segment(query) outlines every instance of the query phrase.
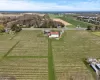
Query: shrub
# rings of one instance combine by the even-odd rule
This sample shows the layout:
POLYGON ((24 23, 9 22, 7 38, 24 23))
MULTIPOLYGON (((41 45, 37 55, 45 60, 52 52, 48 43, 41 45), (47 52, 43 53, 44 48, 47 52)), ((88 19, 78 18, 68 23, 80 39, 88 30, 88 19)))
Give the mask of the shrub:
POLYGON ((0 33, 5 31, 4 26, 2 25, 0 25, 0 33))
POLYGON ((87 28, 87 30, 91 30, 92 26, 90 25, 88 25, 87 28))

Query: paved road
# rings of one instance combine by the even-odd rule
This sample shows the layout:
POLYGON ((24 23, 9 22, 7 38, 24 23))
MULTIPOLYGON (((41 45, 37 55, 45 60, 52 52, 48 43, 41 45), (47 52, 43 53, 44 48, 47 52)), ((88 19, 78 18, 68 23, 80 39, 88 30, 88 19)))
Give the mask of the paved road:
POLYGON ((86 28, 22 28, 22 30, 86 30, 86 28))

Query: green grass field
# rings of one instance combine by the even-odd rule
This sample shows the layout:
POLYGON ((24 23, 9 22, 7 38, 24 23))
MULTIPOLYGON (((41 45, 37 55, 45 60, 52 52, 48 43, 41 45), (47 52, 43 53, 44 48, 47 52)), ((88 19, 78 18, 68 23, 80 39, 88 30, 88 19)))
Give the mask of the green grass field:
POLYGON ((41 31, 22 31, 18 36, 14 37, 15 41, 16 39, 20 40, 19 44, 12 50, 8 56, 48 56, 48 53, 47 55, 48 51, 48 42, 46 38, 44 37, 38 37, 39 34, 41 34, 41 31))
POLYGON ((83 59, 91 57, 96 58, 100 58, 100 54, 99 56, 100 51, 99 46, 100 48, 100 44, 97 43, 100 43, 100 37, 98 37, 86 31, 66 31, 64 35, 64 37, 62 41, 53 41, 52 44, 53 48, 53 52, 55 67, 56 74, 57 80, 70 80, 71 77, 73 77, 73 80, 81 80, 83 78, 86 80, 93 80, 92 75, 94 75, 94 72, 91 76, 91 70, 85 66, 88 66, 86 65, 85 65, 83 59), (78 77, 75 77, 76 76, 78 77))
POLYGON ((59 17, 62 19, 70 23, 74 26, 77 27, 79 24, 79 26, 84 28, 85 26, 85 28, 89 25, 91 24, 89 23, 77 20, 73 17, 69 15, 65 16, 67 17, 59 17))
POLYGON ((48 41, 45 37, 41 36, 40 36, 42 32, 43 31, 22 31, 16 35, 12 35, 12 36, 9 34, 0 35, 0 79, 1 80, 1 78, 9 78, 11 80, 48 80, 49 76, 48 78, 48 41), (8 39, 11 38, 13 39, 8 39))
POLYGON ((51 19, 56 18, 63 17, 63 15, 59 16, 60 15, 49 14, 49 15, 51 19))
POLYGON ((44 58, 17 58, 19 59, 15 58, 8 58, 10 59, 6 58, 1 61, 3 62, 0 62, 0 79, 2 80, 1 77, 3 77, 3 76, 7 78, 12 78, 8 80, 48 80, 48 60, 44 58))
POLYGON ((59 18, 73 25, 69 25, 65 27, 72 28, 74 28, 78 26, 85 28, 87 28, 88 25, 90 25, 90 23, 85 22, 77 20, 72 16, 74 15, 66 15, 66 17, 63 17, 63 14, 62 16, 51 14, 48 15, 52 18, 59 18))
POLYGON ((98 31, 97 32, 93 32, 91 33, 97 36, 100 36, 100 32, 98 31))
POLYGON ((8 39, 12 37, 8 34, 0 35, 0 79, 6 77, 4 78, 8 78, 11 80, 11 79, 15 80, 95 80, 95 73, 90 67, 85 64, 84 63, 84 59, 89 58, 87 57, 100 58, 100 43, 100 37, 97 36, 86 31, 65 31, 65 32, 60 40, 50 39, 44 37, 42 31, 22 31, 19 33, 11 39, 8 39))

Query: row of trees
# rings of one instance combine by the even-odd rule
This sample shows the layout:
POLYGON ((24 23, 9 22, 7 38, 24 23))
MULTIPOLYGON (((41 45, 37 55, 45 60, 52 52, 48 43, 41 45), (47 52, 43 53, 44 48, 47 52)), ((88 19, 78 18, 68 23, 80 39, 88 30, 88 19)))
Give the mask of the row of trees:
MULTIPOLYGON (((43 16, 36 15, 30 14, 24 14, 23 16, 15 17, 16 16, 8 17, 2 17, 0 18, 1 24, 3 24, 5 27, 2 28, 7 28, 12 30, 13 31, 19 32, 21 29, 21 28, 25 27, 23 28, 28 28, 32 27, 37 28, 57 28, 58 26, 63 27, 64 27, 64 24, 60 22, 54 21, 51 19, 50 18, 48 14, 46 14, 43 16)), ((1 28, 1 33, 3 31, 1 28)))
POLYGON ((34 26, 32 27, 39 28, 48 28, 52 27, 53 28, 57 28, 59 26, 64 27, 64 24, 60 22, 52 21, 54 20, 50 19, 49 15, 47 14, 43 16, 36 15, 30 14, 25 14, 25 15, 18 17, 8 17, 4 18, 6 17, 0 19, 1 20, 3 21, 3 25, 5 25, 5 26, 10 28, 11 27, 14 25, 23 27, 27 27, 28 28, 34 26))
MULTIPOLYGON (((13 25, 10 30, 17 32, 19 32, 23 29, 21 27, 14 25, 13 25)), ((6 32, 6 30, 4 26, 2 25, 0 25, 0 33, 5 32, 6 32)))
POLYGON ((100 31, 100 25, 88 25, 87 28, 87 30, 96 31, 100 31))
POLYGON ((11 28, 11 30, 17 32, 19 32, 23 29, 19 26, 16 26, 15 23, 11 28))

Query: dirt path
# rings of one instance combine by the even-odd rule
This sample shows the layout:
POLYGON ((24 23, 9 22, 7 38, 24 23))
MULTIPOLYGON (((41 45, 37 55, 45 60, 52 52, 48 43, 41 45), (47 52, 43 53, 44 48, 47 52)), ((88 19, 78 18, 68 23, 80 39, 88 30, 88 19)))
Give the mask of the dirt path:
POLYGON ((53 21, 57 21, 61 22, 65 25, 73 25, 61 19, 53 19, 53 21))

